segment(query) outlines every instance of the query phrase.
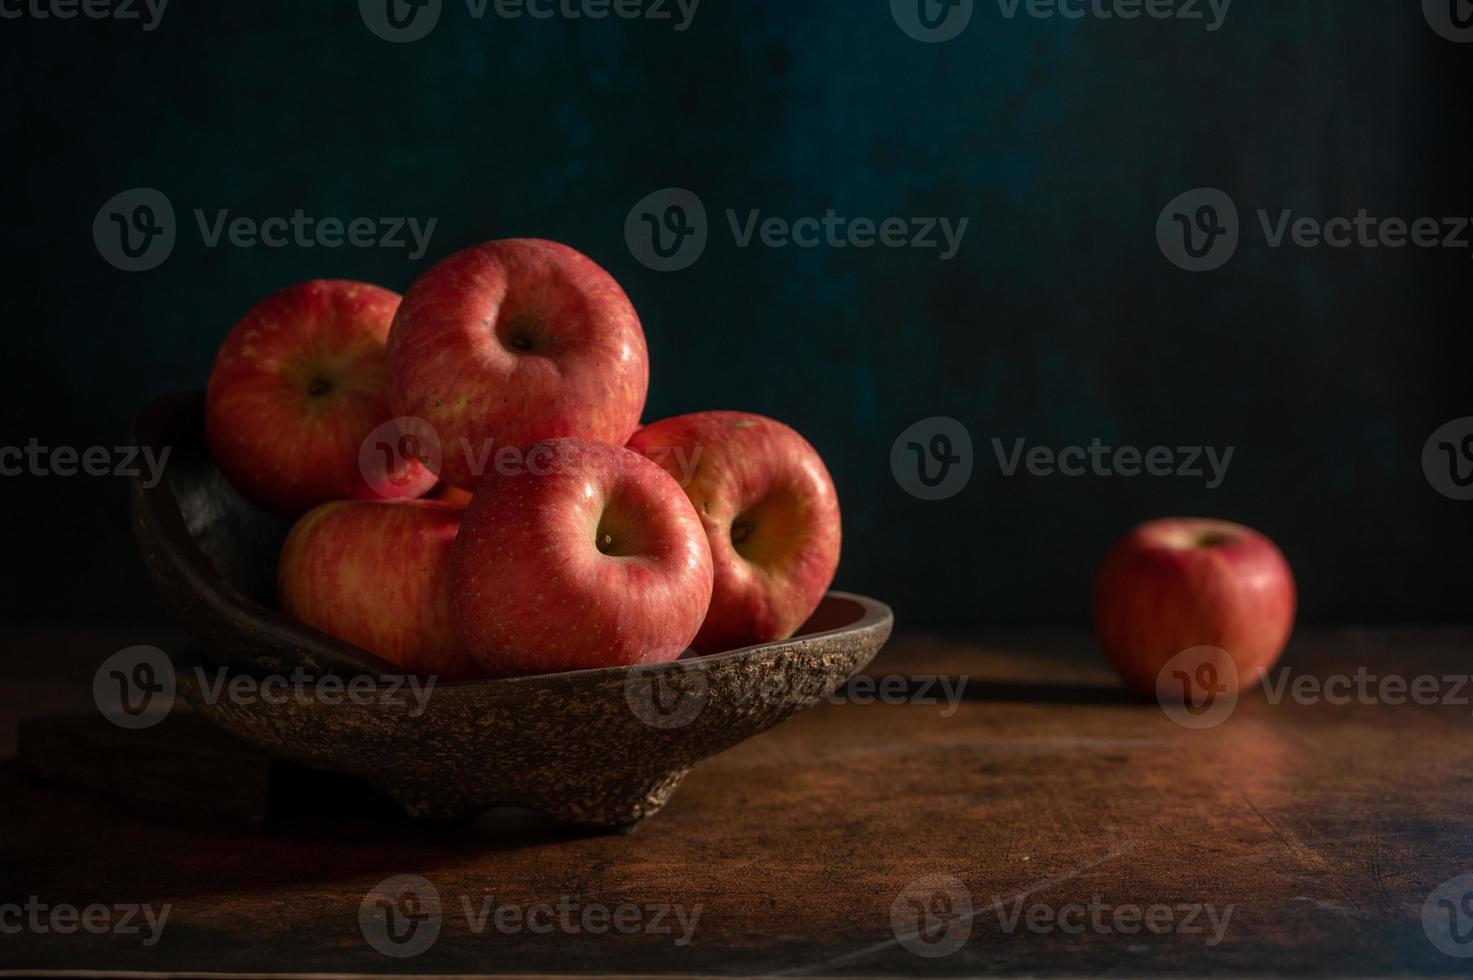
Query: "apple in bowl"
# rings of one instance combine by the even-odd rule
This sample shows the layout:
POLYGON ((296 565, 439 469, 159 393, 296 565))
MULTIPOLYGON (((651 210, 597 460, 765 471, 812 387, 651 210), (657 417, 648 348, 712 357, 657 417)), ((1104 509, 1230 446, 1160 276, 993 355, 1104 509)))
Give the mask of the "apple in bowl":
POLYGON ((710 609, 692 645, 698 652, 707 653, 789 638, 816 609, 836 574, 841 546, 841 517, 835 487, 817 451, 795 430, 770 418, 745 412, 709 411, 672 417, 639 429, 628 446, 657 463, 678 480, 698 515, 710 545, 715 574, 710 609))
POLYGON ((455 253, 429 270, 411 286, 397 312, 389 335, 390 399, 395 415, 426 420, 442 442, 441 477, 449 484, 472 492, 491 452, 500 447, 527 447, 540 441, 568 437, 622 445, 637 426, 648 390, 648 357, 642 326, 625 293, 605 270, 571 247, 539 239, 511 239, 491 242, 455 253))
POLYGON ((401 297, 391 291, 365 283, 342 280, 314 280, 283 289, 254 306, 230 331, 217 354, 206 390, 205 431, 214 461, 232 484, 251 501, 292 517, 328 500, 414 498, 434 487, 435 477, 414 458, 395 458, 376 470, 360 465, 360 452, 369 436, 390 421, 386 340, 401 297))
POLYGON ((705 617, 712 593, 712 557, 700 522, 678 484, 660 467, 624 447, 560 438, 532 446, 514 466, 504 459, 477 486, 453 549, 448 588, 451 626, 468 652, 488 675, 507 676, 659 662, 676 659, 687 649, 705 617))
POLYGON ((1095 589, 1094 606, 1097 632, 1105 653, 1128 687, 1142 697, 1181 697, 1162 677, 1164 667, 1181 653, 1202 649, 1196 660, 1225 658, 1221 670, 1213 663, 1213 679, 1222 683, 1221 693, 1231 695, 1252 689, 1280 656, 1293 629, 1297 591, 1291 569, 1279 548, 1265 535, 1238 523, 1200 518, 1168 518, 1141 524, 1114 547, 1101 566, 1095 589))
POLYGON ((479 677, 480 671, 450 630, 446 596, 451 554, 464 510, 445 501, 337 501, 315 507, 296 522, 283 545, 278 568, 278 594, 281 611, 294 619, 357 646, 410 672, 453 681, 479 677))

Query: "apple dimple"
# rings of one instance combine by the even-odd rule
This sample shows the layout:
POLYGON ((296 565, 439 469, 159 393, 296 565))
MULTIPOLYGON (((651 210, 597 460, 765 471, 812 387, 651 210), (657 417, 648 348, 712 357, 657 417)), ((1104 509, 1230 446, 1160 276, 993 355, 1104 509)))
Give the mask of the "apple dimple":
POLYGON ((496 335, 506 349, 516 354, 534 354, 544 352, 551 346, 552 339, 548 331, 545 319, 533 312, 521 312, 513 315, 498 318, 495 328, 496 335))
POLYGON ((600 516, 594 537, 597 550, 605 556, 613 558, 623 558, 636 557, 644 552, 637 534, 633 532, 627 523, 619 519, 614 512, 614 507, 612 501, 605 506, 600 516))
POLYGON ((1239 541, 1245 533, 1244 527, 1225 521, 1198 519, 1167 519, 1146 525, 1140 530, 1147 539, 1155 541, 1159 546, 1176 551, 1189 551, 1224 547, 1239 541))
POLYGON ((733 548, 740 557, 752 564, 761 566, 781 564, 797 550, 806 536, 802 502, 791 489, 779 486, 770 489, 753 504, 741 511, 732 521, 729 533, 733 548))
POLYGON ((755 528, 755 523, 751 518, 743 517, 732 522, 730 535, 734 548, 741 554, 745 543, 750 537, 755 528))

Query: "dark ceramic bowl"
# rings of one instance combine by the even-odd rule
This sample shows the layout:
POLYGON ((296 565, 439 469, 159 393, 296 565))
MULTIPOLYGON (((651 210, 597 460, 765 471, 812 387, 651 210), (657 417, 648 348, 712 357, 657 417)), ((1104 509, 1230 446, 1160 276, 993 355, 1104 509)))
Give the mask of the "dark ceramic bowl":
POLYGON ((164 601, 199 646, 175 658, 178 693, 205 717, 271 753, 326 770, 355 774, 388 791, 414 816, 458 817, 500 804, 531 808, 562 822, 598 826, 626 825, 658 811, 693 764, 756 734, 821 700, 867 664, 888 638, 893 618, 887 606, 862 596, 831 592, 796 637, 780 642, 660 664, 434 685, 422 699, 411 696, 398 668, 357 647, 285 618, 274 609, 277 555, 291 522, 261 510, 240 497, 213 465, 204 438, 201 393, 165 395, 147 406, 134 421, 134 444, 170 453, 163 480, 151 489, 136 477, 131 488, 134 530, 146 565, 164 601), (205 677, 220 667, 254 677, 295 672, 368 678, 351 701, 310 684, 289 698, 216 697, 205 677))

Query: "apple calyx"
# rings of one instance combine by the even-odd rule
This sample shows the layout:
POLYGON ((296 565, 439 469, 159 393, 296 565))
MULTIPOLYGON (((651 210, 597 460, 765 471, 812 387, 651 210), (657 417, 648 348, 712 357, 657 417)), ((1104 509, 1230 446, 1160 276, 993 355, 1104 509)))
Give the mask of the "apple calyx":
POLYGON ((535 354, 545 351, 551 346, 552 341, 545 318, 530 312, 523 312, 507 317, 502 317, 497 320, 495 330, 497 337, 506 349, 517 354, 535 354))
POLYGON ((748 557, 743 553, 742 546, 750 537, 755 529, 755 522, 744 515, 735 520, 731 526, 731 538, 733 546, 744 557, 748 557))

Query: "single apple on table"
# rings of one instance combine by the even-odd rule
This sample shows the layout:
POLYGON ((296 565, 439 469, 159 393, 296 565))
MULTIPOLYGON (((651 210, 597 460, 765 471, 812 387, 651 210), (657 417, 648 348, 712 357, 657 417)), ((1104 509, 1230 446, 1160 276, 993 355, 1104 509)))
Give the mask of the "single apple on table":
POLYGON ((708 411, 672 417, 641 428, 628 446, 656 462, 679 481, 701 519, 712 552, 715 578, 710 609, 692 647, 705 654, 791 637, 816 609, 836 574, 841 547, 841 518, 835 487, 818 453, 800 434, 784 424, 759 415, 729 411, 708 411))
POLYGON ((1292 630, 1296 607, 1296 584, 1286 558, 1270 539, 1249 527, 1227 521, 1193 518, 1172 518, 1152 521, 1139 526, 1113 548, 1100 568, 1093 601, 1098 635, 1108 657, 1131 691, 1146 697, 1181 697, 1181 692, 1170 684, 1160 684, 1162 670, 1173 657, 1196 648, 1221 648, 1235 669, 1220 671, 1211 663, 1213 684, 1225 695, 1253 689, 1282 653, 1292 630))
POLYGON ((661 468, 626 448, 561 438, 530 447, 521 466, 496 466, 476 489, 454 548, 449 587, 451 625, 467 650, 488 673, 504 676, 667 661, 684 653, 706 614, 712 587, 711 555, 701 524, 678 484, 661 468))
POLYGON ((377 472, 360 467, 360 449, 373 431, 390 421, 386 341, 400 298, 396 293, 365 283, 340 280, 314 280, 280 290, 253 308, 230 331, 217 354, 207 388, 205 414, 206 434, 213 458, 228 480, 250 500, 282 514, 297 515, 320 503, 338 499, 414 498, 430 490, 436 478, 415 459, 396 458, 377 472))
POLYGON ((527 447, 539 441, 567 437, 622 445, 637 426, 648 387, 648 354, 640 321, 624 292, 608 273, 587 257, 565 245, 533 238, 494 241, 456 253, 430 269, 411 286, 396 316, 389 338, 391 402, 396 415, 424 419, 435 429, 443 445, 442 479, 460 488, 472 491, 497 447, 527 447))
POLYGON ((442 501, 337 501, 318 506, 299 519, 283 545, 278 572, 280 609, 291 618, 358 646, 410 672, 452 680, 469 679, 481 673, 450 630, 446 597, 450 559, 464 509, 442 501))

